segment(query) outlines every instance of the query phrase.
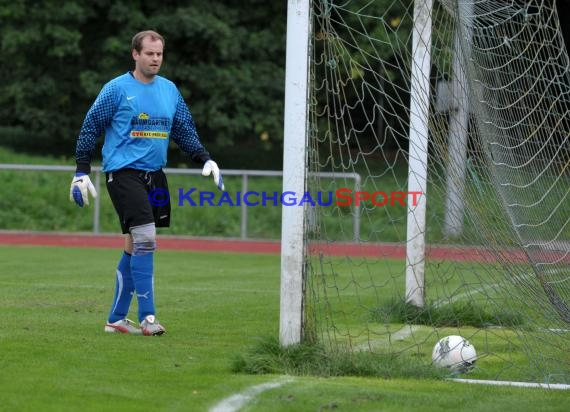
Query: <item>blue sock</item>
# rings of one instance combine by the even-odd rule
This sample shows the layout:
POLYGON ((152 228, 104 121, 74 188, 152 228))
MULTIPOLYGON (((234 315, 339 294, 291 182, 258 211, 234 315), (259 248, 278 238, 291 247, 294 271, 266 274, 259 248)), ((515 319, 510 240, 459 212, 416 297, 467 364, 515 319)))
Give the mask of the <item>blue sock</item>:
POLYGON ((126 252, 124 252, 117 267, 116 274, 116 280, 115 293, 108 320, 112 323, 122 319, 126 318, 128 313, 133 294, 135 289, 133 279, 131 275, 131 255, 126 252))
POLYGON ((155 315, 154 296, 154 287, 153 260, 154 254, 151 252, 143 255, 133 255, 131 258, 131 271, 134 282, 138 304, 138 311, 139 321, 141 321, 148 315, 155 315))

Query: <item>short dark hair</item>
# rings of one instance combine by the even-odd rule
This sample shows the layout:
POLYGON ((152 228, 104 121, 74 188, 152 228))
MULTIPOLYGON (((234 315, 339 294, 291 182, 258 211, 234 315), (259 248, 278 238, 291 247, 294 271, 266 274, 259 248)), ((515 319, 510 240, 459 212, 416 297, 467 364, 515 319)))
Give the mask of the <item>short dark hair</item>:
POLYGON ((140 52, 142 49, 142 42, 144 38, 149 37, 154 41, 159 40, 161 41, 164 48, 165 42, 164 37, 155 31, 151 30, 146 30, 138 33, 133 36, 131 45, 131 49, 140 52))

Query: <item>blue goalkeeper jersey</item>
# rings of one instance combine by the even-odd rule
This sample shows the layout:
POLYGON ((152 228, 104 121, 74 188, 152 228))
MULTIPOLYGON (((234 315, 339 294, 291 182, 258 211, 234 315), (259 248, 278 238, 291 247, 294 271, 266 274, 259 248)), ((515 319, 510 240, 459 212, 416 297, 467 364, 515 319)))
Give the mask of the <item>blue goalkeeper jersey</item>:
POLYGON ((165 166, 167 161, 167 152, 170 138, 195 160, 203 160, 209 157, 199 139, 192 116, 184 100, 176 86, 170 80, 157 75, 152 82, 146 84, 138 81, 129 72, 106 83, 86 115, 77 141, 76 156, 78 170, 83 169, 86 173, 91 161, 91 154, 95 148, 97 139, 104 133, 105 138, 102 150, 102 167, 104 172, 111 172, 126 168, 148 171, 155 171, 165 166))

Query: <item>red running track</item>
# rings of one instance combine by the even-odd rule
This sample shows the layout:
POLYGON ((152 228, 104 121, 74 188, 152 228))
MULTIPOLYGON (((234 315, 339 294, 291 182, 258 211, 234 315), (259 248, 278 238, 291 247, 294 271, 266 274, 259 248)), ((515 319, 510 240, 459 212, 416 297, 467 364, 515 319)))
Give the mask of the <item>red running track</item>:
MULTIPOLYGON (((223 252, 275 254, 279 254, 281 249, 280 241, 264 240, 250 240, 219 238, 201 238, 166 236, 158 236, 158 248, 164 250, 177 250, 223 252)), ((11 245, 55 246, 66 247, 122 248, 124 243, 123 235, 102 235, 38 232, 20 232, 0 231, 0 244, 11 245)), ((378 243, 340 243, 316 243, 311 245, 309 250, 311 254, 323 253, 324 255, 381 258, 405 258, 405 247, 400 244, 378 243)), ((497 256, 484 248, 456 246, 428 246, 426 250, 427 258, 436 260, 455 261, 462 261, 493 262, 497 261, 497 256)), ((514 263, 527 262, 526 255, 520 251, 506 251, 501 253, 502 257, 514 263)))

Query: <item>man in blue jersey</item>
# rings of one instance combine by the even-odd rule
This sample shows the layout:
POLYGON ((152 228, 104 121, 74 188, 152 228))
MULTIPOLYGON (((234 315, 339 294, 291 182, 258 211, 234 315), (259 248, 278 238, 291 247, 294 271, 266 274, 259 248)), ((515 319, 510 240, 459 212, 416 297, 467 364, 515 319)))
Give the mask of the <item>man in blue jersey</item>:
POLYGON ((108 192, 119 217, 122 232, 126 234, 124 251, 117 266, 115 292, 105 331, 146 335, 151 336, 164 334, 166 329, 157 321, 154 301, 154 252, 156 248, 156 227, 168 227, 170 222, 170 202, 151 202, 148 197, 150 192, 155 193, 168 189, 166 177, 162 170, 167 161, 167 151, 170 138, 196 162, 203 165, 203 176, 213 175, 215 183, 220 190, 224 190, 223 180, 218 167, 200 141, 190 112, 176 86, 170 81, 158 75, 163 60, 164 38, 155 31, 142 31, 132 38, 132 55, 136 68, 106 83, 85 117, 76 145, 76 172, 71 184, 70 199, 82 207, 89 204, 89 195, 98 196, 89 177, 92 153, 100 136, 105 135, 102 151, 102 168, 105 173, 108 192), (133 294, 137 296, 139 327, 127 317, 133 294))

